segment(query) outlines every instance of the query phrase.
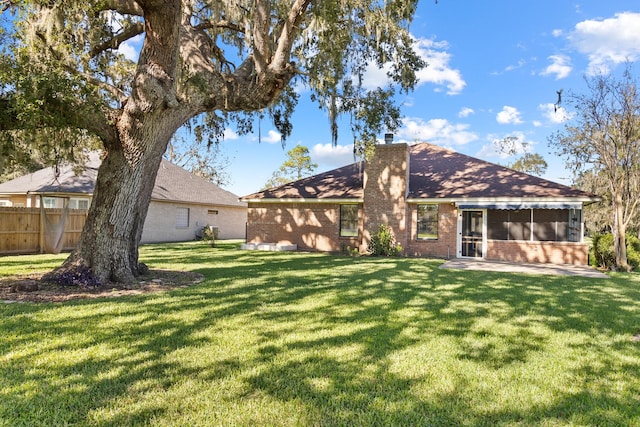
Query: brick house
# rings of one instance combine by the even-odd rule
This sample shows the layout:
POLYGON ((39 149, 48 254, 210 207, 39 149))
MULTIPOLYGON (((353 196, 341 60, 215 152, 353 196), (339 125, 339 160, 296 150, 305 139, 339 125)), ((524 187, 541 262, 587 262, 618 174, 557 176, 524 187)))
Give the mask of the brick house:
MULTIPOLYGON (((140 243, 188 241, 194 239, 197 233, 206 225, 217 228, 219 239, 240 239, 245 237, 247 213, 247 204, 239 201, 237 195, 221 188, 215 184, 207 181, 164 159, 160 163, 140 243)), ((45 168, 0 184, 0 207, 27 208, 38 208, 42 205, 46 208, 63 208, 65 202, 72 209, 88 210, 91 202, 98 170, 102 162, 100 151, 90 152, 88 160, 83 170, 78 172, 69 164, 62 164, 57 171, 52 168, 45 168)))
POLYGON ((247 243, 295 244, 299 249, 336 252, 356 248, 365 252, 372 232, 381 224, 389 225, 403 249, 403 255, 447 258, 464 257, 507 261, 585 265, 588 261, 588 246, 583 240, 582 204, 598 201, 596 196, 579 190, 490 163, 427 143, 411 145, 389 142, 377 146, 372 160, 353 164, 241 198, 248 204, 247 243))

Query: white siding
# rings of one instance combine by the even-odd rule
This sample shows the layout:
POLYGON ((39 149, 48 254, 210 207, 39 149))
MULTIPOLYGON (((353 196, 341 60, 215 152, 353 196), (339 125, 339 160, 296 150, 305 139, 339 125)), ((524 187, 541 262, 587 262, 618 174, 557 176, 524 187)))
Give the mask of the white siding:
POLYGON ((143 231, 141 243, 184 241, 194 240, 196 231, 206 225, 219 227, 219 239, 237 239, 245 237, 247 214, 247 208, 205 205, 196 205, 153 201, 150 204, 143 231), (189 209, 189 227, 182 228, 176 227, 176 211, 177 207, 189 209), (216 210, 218 214, 208 213, 216 210))

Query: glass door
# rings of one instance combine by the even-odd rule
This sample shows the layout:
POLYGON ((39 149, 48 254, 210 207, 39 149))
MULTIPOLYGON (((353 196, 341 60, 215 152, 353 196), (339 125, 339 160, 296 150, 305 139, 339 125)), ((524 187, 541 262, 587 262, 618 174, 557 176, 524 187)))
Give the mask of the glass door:
POLYGON ((467 210, 462 211, 461 236, 461 257, 468 257, 483 258, 483 227, 484 218, 483 211, 467 210))

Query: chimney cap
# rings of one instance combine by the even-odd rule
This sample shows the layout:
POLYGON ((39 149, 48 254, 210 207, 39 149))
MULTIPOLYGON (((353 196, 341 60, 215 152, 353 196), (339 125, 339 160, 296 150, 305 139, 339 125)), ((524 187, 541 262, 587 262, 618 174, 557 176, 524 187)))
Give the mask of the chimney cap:
POLYGON ((385 133, 384 137, 385 143, 386 144, 391 144, 393 143, 394 135, 393 133, 385 133))

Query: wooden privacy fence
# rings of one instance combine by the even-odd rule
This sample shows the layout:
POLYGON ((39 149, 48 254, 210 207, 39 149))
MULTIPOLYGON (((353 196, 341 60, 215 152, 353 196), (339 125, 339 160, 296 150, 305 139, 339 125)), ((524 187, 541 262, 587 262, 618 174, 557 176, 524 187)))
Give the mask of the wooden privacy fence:
MULTIPOLYGON (((26 208, 0 207, 0 255, 15 254, 42 253, 43 249, 44 218, 42 218, 40 208, 26 208)), ((78 241, 87 217, 87 210, 72 210, 68 212, 63 238, 63 250, 72 250, 78 241)), ((61 219, 65 209, 46 209, 46 215, 51 222, 55 223, 61 219)))

